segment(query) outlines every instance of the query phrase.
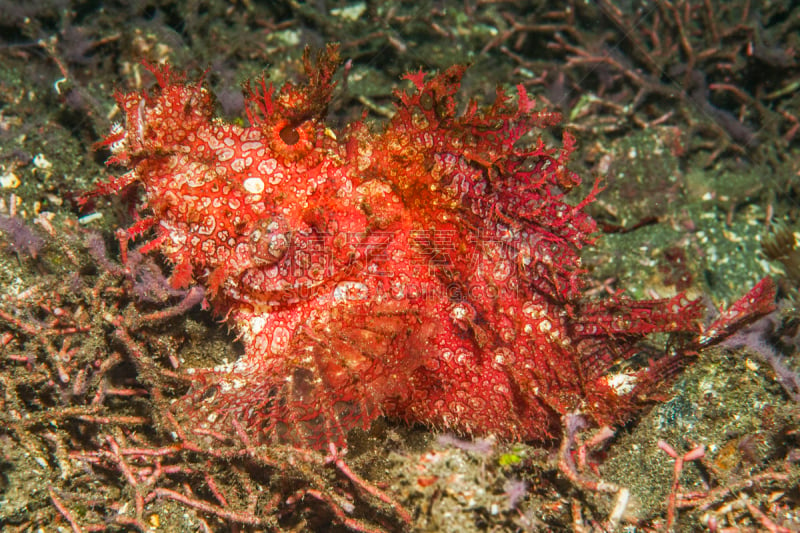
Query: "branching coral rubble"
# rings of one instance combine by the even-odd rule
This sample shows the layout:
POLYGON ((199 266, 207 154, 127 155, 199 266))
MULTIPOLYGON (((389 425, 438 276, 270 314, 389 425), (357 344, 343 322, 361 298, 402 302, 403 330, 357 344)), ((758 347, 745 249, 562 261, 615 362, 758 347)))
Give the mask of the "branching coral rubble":
POLYGON ((578 251, 591 243, 596 224, 584 209, 600 190, 596 185, 587 197, 568 203, 566 196, 581 180, 566 167, 575 139, 565 132, 562 148, 548 148, 541 140, 522 142, 527 133, 556 125, 559 115, 536 110, 521 86, 514 100, 500 90, 492 106, 481 108, 473 101, 459 114, 455 97, 465 68, 457 66, 431 77, 420 72, 406 75, 413 89, 396 93, 396 115, 378 132, 359 121, 337 132, 324 123, 333 90, 338 51, 331 45, 314 61, 305 56, 306 85, 286 84, 278 91, 263 81, 247 87, 248 127, 214 118, 214 96, 199 82, 189 82, 166 66, 151 68, 159 83, 152 91, 116 95, 126 119, 103 143, 114 153, 110 163, 127 167, 130 172, 97 188, 99 193, 114 193, 136 183, 144 188, 143 218, 127 232, 130 238, 151 228, 156 236, 140 250, 159 249, 174 265, 174 286, 203 285, 214 308, 242 337, 246 353, 235 363, 194 371, 194 387, 174 408, 175 415, 199 430, 230 434, 245 428, 256 437, 312 447, 343 446, 348 429, 367 426, 381 414, 470 434, 495 434, 505 438, 539 440, 555 434, 562 415, 581 411, 600 425, 623 421, 693 352, 772 308, 773 283, 766 278, 709 329, 701 330, 702 305, 681 295, 666 300, 636 301, 619 295, 605 301, 587 301, 581 296, 585 281, 578 251), (677 333, 668 350, 647 351, 643 343, 654 333, 677 333), (613 366, 646 352, 652 361, 637 370, 610 372, 613 366))

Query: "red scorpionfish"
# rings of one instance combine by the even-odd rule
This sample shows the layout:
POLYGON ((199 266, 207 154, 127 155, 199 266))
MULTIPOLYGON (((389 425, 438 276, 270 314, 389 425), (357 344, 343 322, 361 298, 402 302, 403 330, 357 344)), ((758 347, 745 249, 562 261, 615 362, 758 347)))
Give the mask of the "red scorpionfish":
POLYGON ((97 193, 113 193, 137 182, 143 188, 145 217, 127 232, 132 236, 151 227, 155 236, 143 249, 159 249, 173 265, 173 285, 203 284, 214 308, 239 334, 246 352, 237 362, 194 371, 192 390, 174 406, 175 415, 191 426, 231 434, 240 427, 261 439, 319 448, 344 445, 347 431, 383 415, 472 435, 492 434, 505 439, 541 440, 558 434, 563 414, 581 412, 601 426, 625 421, 693 352, 773 308, 774 284, 766 278, 710 327, 702 330, 703 305, 680 294, 672 299, 637 301, 622 296, 592 302, 581 297, 586 281, 578 251, 591 242, 597 226, 585 210, 600 188, 571 203, 564 198, 581 180, 566 167, 575 139, 565 132, 561 149, 521 142, 523 135, 558 124, 559 114, 536 110, 521 85, 515 102, 499 89, 493 105, 481 109, 474 101, 458 114, 454 97, 465 69, 458 65, 430 78, 421 72, 405 75, 414 88, 396 92, 395 116, 378 132, 359 121, 335 132, 324 123, 339 60, 336 46, 328 46, 315 61, 304 55, 307 84, 286 83, 279 91, 262 81, 246 88, 249 127, 215 119, 215 98, 200 82, 190 83, 167 66, 149 67, 159 82, 153 90, 115 95, 126 118, 103 143, 113 154, 108 163, 128 167, 130 172, 99 187, 97 193), (645 352, 644 342, 654 333, 682 333, 681 341, 637 369, 612 374, 612 367, 645 352))

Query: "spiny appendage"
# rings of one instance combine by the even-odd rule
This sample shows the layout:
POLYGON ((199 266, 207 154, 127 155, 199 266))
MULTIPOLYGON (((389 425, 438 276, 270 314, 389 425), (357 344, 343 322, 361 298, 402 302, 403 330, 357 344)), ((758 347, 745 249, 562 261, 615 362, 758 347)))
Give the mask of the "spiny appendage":
POLYGON ((324 450, 332 443, 341 448, 346 442, 347 432, 356 427, 367 428, 380 413, 379 405, 360 390, 332 389, 319 372, 300 366, 269 371, 260 366, 239 364, 229 368, 201 369, 194 374, 192 391, 173 405, 173 413, 186 427, 195 432, 212 431, 219 436, 233 438, 242 427, 255 442, 272 442, 324 450))
MULTIPOLYGON (((561 414, 575 410, 581 403, 583 384, 574 352, 555 340, 564 333, 557 321, 545 319, 546 310, 542 316, 530 317, 509 342, 492 336, 498 333, 491 328, 484 329, 476 321, 466 329, 454 327, 441 333, 430 347, 436 354, 414 373, 411 378, 412 392, 406 401, 397 406, 397 412, 389 412, 412 422, 421 423, 467 435, 484 435, 490 432, 500 438, 514 440, 541 440, 558 434, 557 427, 561 414)), ((512 315, 523 316, 521 309, 512 315)))
MULTIPOLYGON (((94 145, 94 149, 108 149, 112 155, 106 162, 107 167, 119 165, 130 167, 134 158, 145 160, 152 155, 180 151, 187 151, 186 138, 198 130, 208 126, 215 112, 215 101, 210 92, 204 87, 202 78, 194 83, 188 83, 184 74, 173 71, 168 64, 156 65, 144 63, 145 67, 156 77, 157 83, 152 89, 136 91, 128 93, 116 92, 114 96, 124 116, 124 123, 115 123, 107 137, 94 145)), ((95 189, 84 196, 83 202, 95 196, 119 193, 136 182, 142 181, 146 173, 142 173, 138 167, 119 177, 110 177, 108 181, 99 183, 95 189)))
POLYGON ((689 300, 683 293, 666 300, 636 301, 619 295, 604 301, 581 302, 568 322, 569 337, 575 342, 574 348, 580 359, 581 373, 586 382, 585 395, 587 404, 593 405, 592 417, 601 425, 620 423, 642 405, 652 400, 652 396, 686 364, 686 350, 700 329, 700 323, 704 310, 700 300, 689 300), (651 336, 655 333, 673 333, 670 350, 665 346, 653 346, 651 336), (639 357, 635 364, 630 360, 639 357))
POLYGON ((432 365, 416 372, 412 379, 413 393, 409 402, 401 404, 397 410, 387 413, 413 423, 419 423, 442 430, 452 431, 464 435, 483 435, 492 434, 500 438, 510 440, 540 440, 557 433, 555 429, 558 418, 553 416, 554 411, 544 402, 542 396, 532 395, 531 384, 515 378, 519 374, 499 366, 482 364, 480 358, 464 350, 444 353, 444 362, 437 358, 431 360, 432 365), (473 365, 453 366, 448 358, 458 358, 473 365))
POLYGON ((366 428, 399 395, 407 394, 409 374, 428 358, 425 328, 415 332, 403 325, 414 318, 406 309, 373 309, 351 312, 361 315, 360 323, 354 323, 352 316, 335 318, 330 324, 319 323, 308 317, 290 333, 284 326, 270 325, 247 342, 245 355, 234 363, 192 372, 192 391, 174 405, 174 414, 191 428, 231 437, 242 427, 258 441, 272 441, 325 450, 330 443, 343 447, 348 432, 355 428, 366 428))
POLYGON ((719 319, 705 329, 701 322, 707 311, 703 300, 688 300, 683 293, 670 299, 642 301, 618 298, 605 302, 584 304, 578 317, 574 320, 572 338, 579 339, 576 346, 581 355, 587 378, 594 380, 595 386, 587 389, 587 402, 594 402, 595 408, 591 415, 600 424, 606 425, 624 422, 629 415, 648 403, 678 375, 698 351, 723 340, 734 331, 755 320, 774 309, 775 287, 772 278, 765 278, 743 297, 721 313, 719 319), (630 369, 626 372, 610 373, 613 367, 634 357, 641 358, 638 370, 630 369), (655 333, 670 333, 667 344, 659 346, 651 345, 651 335, 655 333))
POLYGON ((307 47, 303 55, 303 63, 307 82, 301 85, 286 82, 277 93, 271 83, 267 83, 263 76, 255 86, 245 83, 245 92, 247 99, 247 112, 250 123, 254 125, 271 121, 276 114, 279 119, 285 119, 294 125, 311 118, 322 119, 325 114, 336 84, 333 80, 333 76, 340 62, 338 45, 330 44, 316 56, 316 61, 312 61, 310 51, 307 47))
POLYGON ((763 279, 757 284, 745 295, 724 311, 720 315, 712 324, 705 328, 698 340, 699 347, 707 347, 721 342, 737 331, 761 317, 773 311, 776 307, 774 302, 776 290, 775 281, 768 277, 763 279))
POLYGON ((246 113, 251 126, 260 129, 270 147, 277 156, 289 161, 299 160, 321 146, 326 137, 336 137, 325 125, 324 120, 336 84, 332 79, 340 60, 337 45, 329 45, 317 56, 316 61, 312 62, 308 47, 304 52, 303 61, 307 82, 301 85, 286 82, 277 93, 274 86, 263 77, 254 85, 245 83, 246 113))
MULTIPOLYGON (((452 154, 482 169, 480 180, 493 183, 516 175, 520 161, 529 158, 553 156, 558 150, 548 150, 540 139, 529 151, 519 149, 516 144, 524 135, 557 123, 561 119, 557 113, 533 112, 533 105, 523 87, 519 87, 516 105, 503 90, 498 89, 494 104, 486 110, 480 110, 476 101, 470 101, 463 113, 458 113, 456 97, 465 70, 465 66, 454 66, 439 74, 428 78, 422 71, 405 76, 415 85, 411 91, 394 91, 398 100, 397 111, 379 141, 383 143, 376 152, 402 158, 404 165, 424 157, 433 158, 434 154, 452 154)), ((409 178, 427 180, 432 176, 428 172, 421 172, 409 178)), ((563 163, 570 149, 565 142, 565 151, 554 160, 563 163)), ((386 171, 398 170, 389 157, 384 166, 386 171)))
POLYGON ((277 358, 267 361, 246 357, 234 363, 210 369, 199 369, 192 373, 192 390, 172 406, 173 413, 189 430, 214 431, 217 436, 232 437, 242 428, 257 442, 278 442, 324 450, 331 443, 342 447, 346 441, 347 432, 356 427, 366 428, 380 413, 379 404, 361 384, 372 380, 370 375, 347 376, 346 383, 339 377, 329 375, 331 368, 322 368, 314 362, 310 364, 294 364, 277 358))
MULTIPOLYGON (((443 209, 452 211, 451 219, 460 221, 454 227, 458 249, 471 249, 487 240, 497 240, 517 249, 520 278, 533 283, 536 288, 563 302, 575 300, 582 286, 577 250, 592 242, 595 224, 584 209, 601 189, 597 183, 585 198, 572 205, 564 199, 565 194, 580 183, 579 177, 565 167, 574 146, 574 137, 565 133, 562 149, 547 148, 540 139, 527 149, 520 149, 516 144, 524 134, 552 125, 560 119, 558 114, 532 111, 533 105, 523 88, 519 88, 516 104, 501 90, 490 109, 479 111, 476 102, 471 102, 463 113, 457 114, 455 97, 465 68, 453 67, 427 80, 422 72, 408 75, 415 87, 411 92, 397 92, 400 103, 390 126, 379 139, 380 147, 375 153, 375 168, 394 182, 407 205, 424 225, 449 230, 439 222, 443 209), (398 168, 396 160, 403 160, 403 168, 398 168)), ((461 277, 468 278, 468 273, 461 272, 461 277)))

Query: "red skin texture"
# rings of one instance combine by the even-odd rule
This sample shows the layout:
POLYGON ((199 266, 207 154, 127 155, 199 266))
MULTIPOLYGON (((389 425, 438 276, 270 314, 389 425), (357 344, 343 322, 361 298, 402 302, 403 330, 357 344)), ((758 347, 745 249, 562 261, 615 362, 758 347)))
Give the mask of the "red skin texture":
MULTIPOLYGON (((596 186, 587 198, 566 201, 564 195, 581 182, 565 165, 575 140, 566 133, 561 149, 519 142, 522 135, 557 124, 559 115, 536 111, 521 86, 515 103, 500 91, 492 107, 481 109, 473 102, 459 115, 454 100, 464 68, 456 66, 432 77, 417 73, 407 75, 414 88, 396 94, 396 115, 378 132, 359 122, 334 133, 323 122, 339 54, 329 46, 313 64, 306 54, 307 85, 286 84, 279 92, 262 82, 247 90, 249 128, 214 119, 213 96, 199 83, 189 83, 165 67, 151 68, 159 81, 155 90, 116 95, 126 119, 105 141, 115 155, 109 162, 127 166, 131 172, 98 188, 101 193, 116 192, 135 182, 143 186, 147 217, 130 231, 132 235, 152 225, 156 236, 146 247, 159 249, 174 265, 174 285, 203 284, 215 309, 240 334, 246 353, 233 364, 194 370, 195 386, 174 412, 192 426, 230 434, 242 428, 259 437, 310 447, 343 446, 348 429, 367 426, 381 414, 468 434, 491 434, 510 439, 539 440, 554 436, 565 413, 582 412, 599 424, 614 424, 628 417, 662 380, 681 366, 686 351, 699 346, 701 306, 680 295, 668 300, 638 302, 620 296, 605 302, 585 302, 580 295, 585 282, 578 251, 590 242, 596 224, 583 210, 599 190, 596 186), (641 352, 641 342, 654 332, 688 332, 682 348, 621 379, 607 375, 610 367, 641 352)), ((746 308, 762 312, 771 299, 771 284, 746 308)))

